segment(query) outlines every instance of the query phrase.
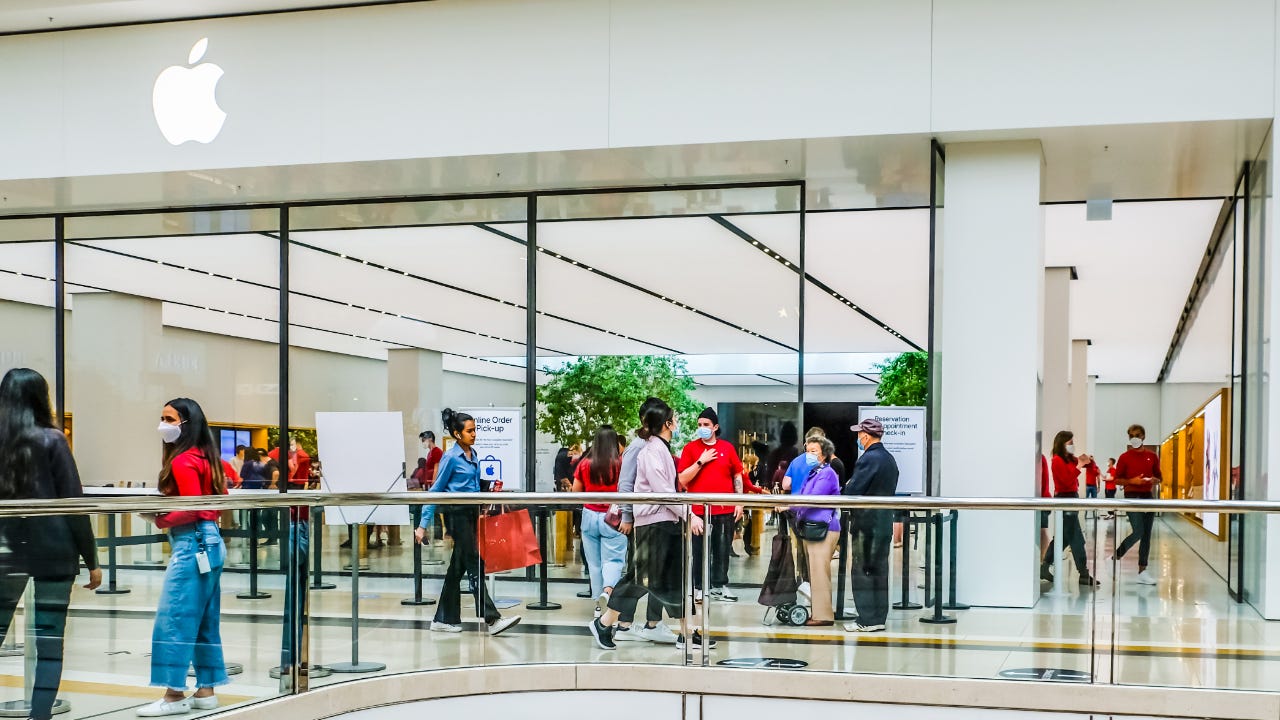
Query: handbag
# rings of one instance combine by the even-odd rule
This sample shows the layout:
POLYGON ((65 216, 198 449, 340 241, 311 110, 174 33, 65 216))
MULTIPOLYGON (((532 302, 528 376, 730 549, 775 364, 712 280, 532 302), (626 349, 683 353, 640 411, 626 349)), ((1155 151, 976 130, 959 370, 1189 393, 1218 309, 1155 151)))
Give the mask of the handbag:
POLYGON ((805 520, 797 523, 797 533, 802 540, 809 541, 821 541, 825 540, 829 531, 829 522, 810 521, 805 520))
POLYGON ((487 574, 522 568, 541 563, 542 559, 538 541, 527 508, 483 517, 478 520, 478 548, 487 574))
POLYGON ((622 523, 622 513, 619 504, 611 504, 604 516, 604 520, 607 525, 617 531, 622 523))

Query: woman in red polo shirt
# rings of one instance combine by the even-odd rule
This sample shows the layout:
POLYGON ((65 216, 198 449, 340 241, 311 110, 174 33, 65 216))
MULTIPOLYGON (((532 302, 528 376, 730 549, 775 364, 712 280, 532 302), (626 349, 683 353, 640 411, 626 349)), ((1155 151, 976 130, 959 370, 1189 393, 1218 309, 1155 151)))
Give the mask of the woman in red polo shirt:
MULTIPOLYGON (((1051 470, 1055 498, 1079 499, 1079 477, 1082 467, 1096 469, 1093 459, 1087 455, 1078 458, 1074 453, 1073 434, 1069 431, 1061 431, 1056 434, 1053 445, 1053 457, 1051 461, 1051 470)), ((1095 587, 1100 584, 1089 572, 1083 532, 1078 511, 1064 511, 1062 526, 1064 544, 1070 548, 1081 586, 1095 587)), ((1051 543, 1045 562, 1052 562, 1053 543, 1051 543)))
MULTIPOLYGON (((583 555, 588 566, 592 596, 597 598, 596 617, 607 607, 613 591, 625 569, 628 545, 627 536, 620 531, 621 514, 610 515, 610 504, 584 504, 581 530, 583 555)), ((610 425, 604 425, 597 431, 592 444, 574 470, 573 492, 617 492, 621 463, 620 441, 616 432, 610 425)))

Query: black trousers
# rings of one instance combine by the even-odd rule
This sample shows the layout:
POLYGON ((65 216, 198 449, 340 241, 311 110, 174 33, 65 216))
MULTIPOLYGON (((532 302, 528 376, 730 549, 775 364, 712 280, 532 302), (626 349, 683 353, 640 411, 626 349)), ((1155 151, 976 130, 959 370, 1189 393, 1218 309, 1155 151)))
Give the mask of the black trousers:
POLYGON ((731 546, 733 540, 735 520, 732 513, 710 516, 710 527, 706 528, 703 535, 692 537, 692 571, 694 588, 700 590, 704 589, 703 576, 703 558, 708 537, 710 537, 710 572, 712 588, 725 587, 728 583, 728 570, 731 546))
POLYGON ((1131 531, 1118 548, 1116 552, 1117 558, 1123 557, 1134 545, 1138 543, 1139 553, 1138 563, 1140 568, 1147 568, 1149 559, 1151 542, 1151 537, 1156 514, 1148 512, 1130 512, 1126 515, 1131 526, 1131 531))
MULTIPOLYGON (((1090 577, 1087 560, 1084 534, 1077 511, 1063 511, 1062 530, 1064 543, 1066 547, 1070 548, 1073 561, 1081 578, 1090 577)), ((1045 562, 1051 564, 1054 560, 1054 551, 1056 540, 1051 541, 1045 557, 1045 562)))
POLYGON ((894 510, 855 510, 852 514, 849 530, 851 588, 860 626, 885 625, 889 608, 889 563, 891 548, 894 510))
POLYGON ((633 617, 639 600, 648 595, 648 620, 655 623, 661 619, 661 611, 665 608, 669 617, 678 618, 684 617, 684 596, 682 575, 683 531, 679 522, 660 522, 653 524, 634 527, 632 534, 632 561, 609 599, 609 608, 619 613, 621 621, 633 617))
MULTIPOLYGON (((51 717, 62 674, 64 657, 64 637, 68 607, 74 577, 34 578, 35 609, 27 621, 33 622, 36 641, 36 664, 31 707, 29 717, 38 720, 46 720, 51 717)), ((15 610, 25 591, 29 579, 26 574, 7 571, 0 578, 0 642, 4 641, 4 634, 10 626, 15 610)))
POLYGON ((460 509, 445 513, 445 525, 452 538, 453 548, 434 619, 438 622, 454 625, 461 624, 461 592, 459 584, 464 575, 474 571, 476 577, 474 594, 476 599, 477 614, 482 613, 486 623, 495 622, 501 617, 487 591, 483 562, 478 551, 477 529, 478 509, 460 509))

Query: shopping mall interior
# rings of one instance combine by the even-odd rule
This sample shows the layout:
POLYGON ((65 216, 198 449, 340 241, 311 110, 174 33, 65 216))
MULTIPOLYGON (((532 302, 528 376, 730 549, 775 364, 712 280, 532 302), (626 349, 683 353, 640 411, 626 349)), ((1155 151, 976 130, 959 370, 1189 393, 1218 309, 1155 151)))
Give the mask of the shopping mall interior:
MULTIPOLYGON (((441 711, 563 716, 611 705, 622 718, 753 717, 799 709, 893 718, 1280 718, 1280 577, 1267 558, 1280 550, 1280 488, 1268 485, 1280 400, 1271 403, 1272 249, 1275 2, 1232 0, 1231 22, 1190 8, 1126 10, 1093 36, 1095 16, 942 2, 705 3, 464 0, 355 4, 328 9, 282 0, 193 3, 189 9, 100 0, 56 7, 22 0, 0 14, 0 92, 28 111, 0 123, 0 368, 41 372, 80 471, 107 584, 72 590, 58 705, 63 718, 126 718, 151 701, 152 633, 171 550, 165 534, 139 513, 159 509, 157 417, 170 398, 198 400, 229 463, 240 446, 280 449, 292 435, 316 471, 285 492, 234 488, 220 521, 228 552, 220 587, 222 641, 231 678, 209 715, 380 718, 441 711), (686 439, 703 406, 758 480, 807 428, 822 427, 852 473, 860 452, 853 424, 892 405, 920 412, 919 441, 898 484, 904 533, 891 552, 886 630, 857 634, 846 536, 831 562, 836 625, 797 626, 761 592, 774 582, 784 500, 757 495, 733 538, 727 597, 706 598, 695 617, 716 649, 636 642, 605 651, 592 641, 593 598, 572 496, 559 492, 556 456, 619 415, 596 406, 626 396, 623 435, 634 432, 638 403, 655 387, 676 396, 686 439), (448 449, 445 407, 484 418, 480 444, 516 514, 528 510, 541 561, 476 578, 519 626, 490 638, 471 594, 463 597, 463 633, 431 632, 454 539, 438 533, 415 545, 416 498, 406 494, 428 430, 448 449), (1135 423, 1164 471, 1156 501, 1187 504, 1155 520, 1147 585, 1134 556, 1116 552, 1136 510, 1055 507, 1041 536, 1038 465, 1061 429, 1102 464, 1124 452, 1135 423), (209 139, 166 125, 159 78, 187 60, 196 70, 216 63, 218 120, 209 139), (1063 514, 1079 515, 1093 588, 1080 582, 1074 550, 1040 558, 1047 536, 1063 537, 1063 514), (895 360, 921 360, 914 401, 886 400, 895 360), (1064 30, 1042 50, 1027 43, 1053 22, 1064 30), (1154 13, 1161 32, 1123 48, 1154 13), (479 27, 496 44, 492 56, 471 51, 479 27), (831 89, 844 69, 857 93, 831 89), (1096 37, 1095 58, 1069 38, 1096 37), (1033 54, 1024 77, 1008 58, 1033 54), (794 32, 767 28, 780 15, 794 32)), ((0 718, 28 716, 35 633, 20 609, 0 652, 0 718)))

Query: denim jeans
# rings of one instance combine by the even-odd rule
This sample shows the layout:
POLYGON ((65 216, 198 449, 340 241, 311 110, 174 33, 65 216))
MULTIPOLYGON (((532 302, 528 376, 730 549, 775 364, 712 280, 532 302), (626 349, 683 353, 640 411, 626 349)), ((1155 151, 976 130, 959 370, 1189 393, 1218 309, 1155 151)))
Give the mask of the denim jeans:
POLYGON ((582 541, 583 551, 590 575, 591 597, 598 598, 605 587, 613 588, 618 584, 626 565, 628 540, 626 535, 611 527, 605 521, 605 513, 584 508, 582 523, 582 541))
POLYGON ((178 690, 186 688, 189 669, 194 663, 197 687, 209 687, 226 684, 228 680, 220 635, 220 578, 226 555, 224 545, 216 524, 211 521, 201 521, 195 524, 170 529, 171 558, 165 574, 153 631, 151 685, 178 690), (207 552, 211 570, 203 574, 199 572, 196 556, 202 548, 207 552))
POLYGON ((291 519, 289 526, 289 542, 281 552, 285 554, 286 578, 283 632, 281 651, 281 668, 289 668, 292 664, 293 650, 292 625, 296 618, 305 629, 307 622, 307 614, 304 606, 309 578, 308 569, 310 521, 306 519, 291 519))
MULTIPOLYGON (((36 643, 36 665, 29 717, 39 720, 50 718, 62 675, 64 636, 68 606, 74 577, 59 578, 34 578, 35 609, 32 618, 36 643)), ((28 584, 28 575, 6 569, 0 579, 0 642, 3 642, 6 630, 10 625, 16 607, 28 584)))

